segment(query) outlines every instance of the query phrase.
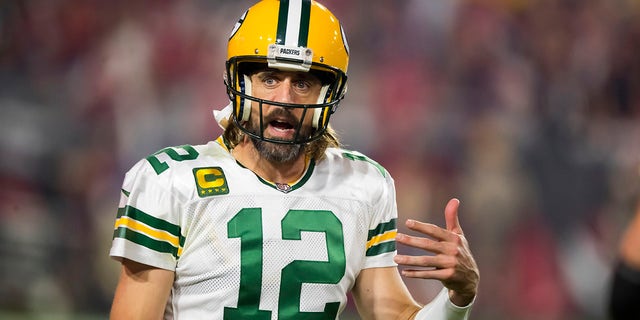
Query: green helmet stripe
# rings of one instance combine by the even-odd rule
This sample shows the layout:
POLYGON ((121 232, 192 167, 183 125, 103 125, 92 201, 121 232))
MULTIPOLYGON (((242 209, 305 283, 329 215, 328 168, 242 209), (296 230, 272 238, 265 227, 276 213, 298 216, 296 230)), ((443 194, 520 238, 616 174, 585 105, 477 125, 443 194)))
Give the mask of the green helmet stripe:
POLYGON ((289 0, 281 0, 280 3, 279 9, 278 22, 276 38, 276 43, 281 45, 285 43, 286 37, 287 24, 289 5, 289 0))
POLYGON ((298 38, 298 46, 307 47, 308 38, 309 34, 309 26, 311 6, 311 0, 303 0, 301 9, 299 33, 298 38))

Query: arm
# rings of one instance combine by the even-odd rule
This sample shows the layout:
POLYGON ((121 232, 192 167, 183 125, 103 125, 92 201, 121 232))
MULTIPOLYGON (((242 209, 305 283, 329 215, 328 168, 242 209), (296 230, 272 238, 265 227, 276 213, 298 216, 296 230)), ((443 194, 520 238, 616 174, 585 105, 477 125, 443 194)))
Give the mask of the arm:
POLYGON ((357 278, 352 293, 357 308, 362 319, 411 319, 411 316, 420 310, 420 305, 414 301, 400 276, 396 267, 386 267, 382 268, 371 268, 362 270, 357 278))
POLYGON ((362 319, 428 319, 433 320, 450 319, 454 320, 467 319, 471 306, 459 307, 453 304, 450 300, 448 290, 444 289, 428 304, 422 307, 414 301, 401 278, 396 267, 386 267, 384 268, 372 268, 363 270, 358 277, 352 292, 358 311, 362 319))
POLYGON ((161 269, 138 263, 127 259, 123 259, 122 264, 122 270, 116 290, 111 310, 110 319, 159 319, 163 318, 166 303, 174 280, 174 272, 169 270, 161 269))

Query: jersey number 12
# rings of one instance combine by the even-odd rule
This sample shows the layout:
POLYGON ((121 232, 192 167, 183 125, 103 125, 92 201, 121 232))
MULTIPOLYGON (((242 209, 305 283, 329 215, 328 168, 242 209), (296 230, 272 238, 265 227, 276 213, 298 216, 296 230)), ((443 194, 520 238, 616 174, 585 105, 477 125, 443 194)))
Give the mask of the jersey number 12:
MULTIPOLYGON (((278 303, 278 319, 335 319, 339 308, 339 302, 327 302, 323 312, 300 312, 300 305, 302 283, 337 284, 344 276, 346 264, 342 226, 341 222, 331 211, 313 210, 290 210, 281 221, 282 233, 282 240, 301 240, 301 231, 325 233, 328 261, 318 261, 294 260, 282 269, 278 303)), ((240 238, 241 244, 241 264, 240 287, 237 308, 225 307, 224 312, 224 319, 238 319, 271 320, 272 311, 259 309, 262 279, 263 249, 262 210, 258 208, 246 208, 239 211, 229 222, 227 226, 229 238, 240 238)))

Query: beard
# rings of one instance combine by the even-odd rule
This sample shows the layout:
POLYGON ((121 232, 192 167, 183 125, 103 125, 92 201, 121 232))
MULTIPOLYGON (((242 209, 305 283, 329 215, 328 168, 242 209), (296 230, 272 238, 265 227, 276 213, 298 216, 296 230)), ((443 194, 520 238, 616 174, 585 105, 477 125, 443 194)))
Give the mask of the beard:
POLYGON ((286 163, 291 162, 296 159, 304 153, 305 149, 305 145, 301 144, 280 144, 272 142, 266 141, 251 137, 251 141, 261 157, 271 162, 282 163, 286 163))
MULTIPOLYGON (((261 157, 271 162, 280 163, 285 163, 292 162, 303 154, 306 149, 306 144, 284 144, 262 140, 254 137, 249 137, 261 157)), ((278 108, 264 118, 264 123, 267 124, 273 120, 277 116, 281 116, 286 115, 289 119, 288 121, 296 128, 298 124, 298 120, 286 110, 278 108)), ((260 133, 260 126, 258 121, 248 121, 245 128, 259 136, 264 136, 264 132, 260 133)), ((299 136, 304 137, 310 135, 312 129, 303 125, 300 129, 299 136)))

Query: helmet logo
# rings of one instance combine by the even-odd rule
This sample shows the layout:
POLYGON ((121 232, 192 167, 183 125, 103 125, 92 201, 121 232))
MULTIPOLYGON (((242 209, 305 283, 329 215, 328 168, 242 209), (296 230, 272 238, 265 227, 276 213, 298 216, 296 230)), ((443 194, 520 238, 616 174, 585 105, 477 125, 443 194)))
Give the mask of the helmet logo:
POLYGON ((346 36, 343 28, 340 25, 341 34, 344 45, 347 55, 351 54, 350 53, 349 45, 348 45, 346 36))
POLYGON ((239 29, 242 24, 244 21, 248 12, 248 10, 244 12, 244 13, 239 19, 234 26, 230 34, 229 39, 231 39, 239 29))

